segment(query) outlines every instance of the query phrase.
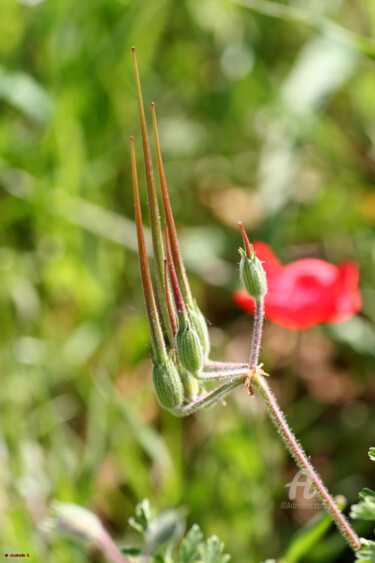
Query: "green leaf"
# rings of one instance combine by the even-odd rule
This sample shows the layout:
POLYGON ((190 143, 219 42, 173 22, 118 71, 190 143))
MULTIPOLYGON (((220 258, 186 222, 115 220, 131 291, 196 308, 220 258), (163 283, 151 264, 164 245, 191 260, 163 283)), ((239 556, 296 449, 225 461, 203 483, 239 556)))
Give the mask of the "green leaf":
POLYGON ((142 534, 144 533, 148 527, 149 523, 153 517, 153 512, 151 508, 150 503, 148 499, 144 499, 143 501, 136 506, 135 512, 136 516, 129 518, 128 522, 135 530, 142 534))
POLYGON ((167 561, 162 554, 157 554, 153 556, 153 563, 167 563, 167 561))
POLYGON ((370 489, 366 488, 364 488, 359 494, 360 499, 363 500, 367 497, 369 496, 371 497, 375 497, 375 492, 370 489))
POLYGON ((187 534, 184 540, 183 540, 180 548, 179 563, 195 563, 198 558, 199 554, 199 546, 203 539, 203 534, 197 524, 194 524, 187 534))
POLYGON ((224 547, 224 543, 219 540, 217 536, 211 536, 205 543, 201 545, 199 549, 202 563, 227 563, 230 559, 230 555, 223 554, 224 547))
POLYGON ((317 544, 320 539, 329 528, 332 522, 330 516, 324 514, 312 523, 302 529, 300 533, 293 538, 283 558, 283 563, 294 563, 302 560, 303 556, 307 554, 312 547, 317 544))
POLYGON ((375 447, 371 447, 369 451, 369 456, 372 461, 375 461, 375 447))
POLYGON ((367 520, 375 520, 375 497, 371 495, 368 495, 359 503, 352 506, 350 514, 352 518, 367 520))
POLYGON ((120 548, 120 550, 124 555, 129 556, 136 556, 141 554, 141 550, 140 548, 132 547, 124 547, 120 548))
POLYGON ((149 522, 145 533, 146 551, 151 551, 164 544, 169 543, 173 543, 179 540, 183 535, 185 527, 185 523, 179 511, 175 510, 166 510, 149 522))
POLYGON ((362 545, 363 545, 363 549, 362 549, 356 553, 356 562, 359 563, 375 563, 375 542, 368 540, 361 539, 362 545))

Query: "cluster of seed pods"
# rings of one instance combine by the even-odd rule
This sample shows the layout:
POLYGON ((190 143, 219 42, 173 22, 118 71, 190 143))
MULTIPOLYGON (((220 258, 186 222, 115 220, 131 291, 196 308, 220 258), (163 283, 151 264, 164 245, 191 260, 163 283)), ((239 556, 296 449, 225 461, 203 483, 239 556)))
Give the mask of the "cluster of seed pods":
MULTIPOLYGON (((154 173, 135 49, 132 49, 140 119, 154 261, 154 275, 152 281, 146 250, 139 191, 134 140, 131 136, 131 156, 136 220, 141 276, 152 346, 153 373, 152 378, 159 404, 177 416, 185 416, 194 412, 199 408, 210 406, 223 398, 226 394, 246 380, 251 370, 247 364, 215 362, 209 360, 210 342, 206 320, 192 295, 181 254, 167 188, 162 159, 156 117, 155 104, 151 103, 157 162, 165 225, 162 227, 154 173), (214 380, 226 382, 208 392, 205 388, 205 382, 214 380)), ((244 283, 248 284, 247 279, 248 263, 254 264, 254 257, 249 253, 243 255, 241 270, 244 283)), ((249 244, 245 233, 242 228, 246 250, 249 244)))

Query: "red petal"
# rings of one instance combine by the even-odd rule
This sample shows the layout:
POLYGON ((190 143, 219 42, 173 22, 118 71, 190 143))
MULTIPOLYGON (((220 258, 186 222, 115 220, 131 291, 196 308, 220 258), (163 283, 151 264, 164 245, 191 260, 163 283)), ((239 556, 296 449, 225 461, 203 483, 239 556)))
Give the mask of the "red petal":
MULTIPOLYGON (((357 312, 361 305, 361 298, 358 288, 358 267, 354 262, 348 261, 343 263, 339 266, 335 266, 325 261, 316 259, 305 259, 296 261, 284 267, 280 263, 266 243, 255 243, 254 248, 259 258, 265 261, 264 265, 267 275, 269 290, 265 297, 265 315, 273 322, 289 329, 302 330, 323 323, 335 323, 346 319, 357 312)), ((234 293, 234 301, 243 309, 249 312, 254 312, 254 302, 243 289, 234 293)))
POLYGON ((360 310, 362 303, 361 295, 358 288, 359 274, 359 269, 357 264, 352 261, 347 261, 340 264, 338 267, 339 274, 335 290, 336 292, 336 296, 332 314, 327 322, 332 323, 336 323, 345 320, 360 310))
POLYGON ((325 321, 332 313, 332 299, 331 288, 336 282, 338 275, 338 271, 336 267, 324 261, 315 259, 305 259, 294 262, 283 268, 282 273, 274 280, 266 297, 265 306, 265 313, 272 321, 287 328, 296 329, 305 329, 325 321))

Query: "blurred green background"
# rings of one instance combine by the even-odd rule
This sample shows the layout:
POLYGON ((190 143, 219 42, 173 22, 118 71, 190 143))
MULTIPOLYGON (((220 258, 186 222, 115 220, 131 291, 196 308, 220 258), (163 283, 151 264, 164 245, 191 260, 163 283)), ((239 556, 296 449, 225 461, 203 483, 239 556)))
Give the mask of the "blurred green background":
MULTIPOLYGON (((147 496, 158 509, 186 505, 189 525, 197 521, 206 534, 218 533, 235 563, 253 563, 283 554, 294 535, 314 513, 304 510, 281 510, 280 503, 288 499, 285 487, 296 471, 259 403, 237 389, 225 408, 220 406, 180 421, 159 409, 150 379, 149 342, 135 246, 128 138, 135 135, 142 191, 145 200, 139 127, 130 46, 136 45, 148 121, 150 101, 156 102, 167 181, 193 290, 212 327, 213 357, 247 361, 251 320, 233 305, 230 293, 239 286, 237 271, 239 236, 237 221, 242 219, 252 239, 267 240, 284 262, 311 255, 335 262, 352 257, 360 264, 363 312, 341 325, 315 328, 300 334, 266 323, 262 359, 272 375, 272 385, 292 425, 331 491, 355 502, 360 488, 374 483, 366 450, 375 443, 374 397, 375 317, 375 192, 375 60, 344 40, 333 41, 331 30, 319 34, 289 17, 271 18, 261 13, 262 1, 255 12, 226 0, 93 0, 84 3, 71 0, 2 0, 0 8, 0 339, 1 384, 0 401, 0 552, 29 552, 34 561, 72 562, 103 561, 99 553, 87 554, 84 547, 45 535, 38 529, 52 498, 78 503, 96 512, 118 542, 129 541, 127 520, 138 501, 147 496)), ((375 4, 370 0, 296 2, 287 5, 307 9, 359 34, 372 36, 375 28, 375 4)), ((352 557, 334 528, 302 561, 352 561, 352 557)))

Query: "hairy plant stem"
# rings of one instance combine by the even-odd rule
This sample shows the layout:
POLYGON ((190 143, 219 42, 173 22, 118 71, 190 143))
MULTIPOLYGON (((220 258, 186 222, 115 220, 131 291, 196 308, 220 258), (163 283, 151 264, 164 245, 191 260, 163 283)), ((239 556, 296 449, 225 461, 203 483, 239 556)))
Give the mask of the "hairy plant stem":
POLYGON ((264 314, 264 299, 262 298, 256 302, 256 307, 254 317, 253 332, 251 349, 250 358, 250 370, 252 370, 257 366, 259 355, 262 334, 264 314))
POLYGON ((251 383, 257 390, 268 412, 269 417, 275 426, 285 445, 294 460, 305 476, 311 481, 312 485, 327 511, 343 536, 354 551, 361 549, 360 540, 343 515, 331 496, 314 468, 308 459, 303 449, 299 444, 288 424, 284 415, 278 404, 276 399, 269 386, 266 380, 257 369, 263 324, 264 312, 264 301, 262 299, 256 302, 256 307, 254 319, 254 325, 250 358, 250 369, 252 373, 251 383))
POLYGON ((109 535, 104 529, 102 534, 97 540, 98 544, 109 559, 114 563, 130 563, 121 552, 115 543, 109 535))
POLYGON ((243 383, 244 383, 249 374, 249 371, 244 374, 233 377, 217 387, 212 391, 194 401, 194 402, 184 406, 173 409, 170 412, 178 417, 183 417, 188 416, 203 407, 209 407, 221 400, 234 389, 243 383))
POLYGON ((248 368, 248 364, 244 363, 226 362, 215 361, 208 359, 204 361, 204 368, 209 369, 218 369, 227 370, 243 368, 248 368))
POLYGON ((309 461, 304 451, 296 439, 286 420, 284 415, 279 406, 276 399, 269 386, 265 378, 261 374, 256 374, 252 379, 251 383, 257 390, 265 405, 271 420, 275 426, 284 443, 297 465, 311 482, 315 490, 328 512, 340 531, 351 547, 355 551, 361 549, 360 540, 338 508, 322 481, 309 461))
POLYGON ((242 377, 243 375, 248 376, 250 375, 249 366, 245 367, 240 367, 231 369, 221 370, 203 370, 199 372, 194 374, 194 377, 199 381, 227 380, 232 377, 242 377))

